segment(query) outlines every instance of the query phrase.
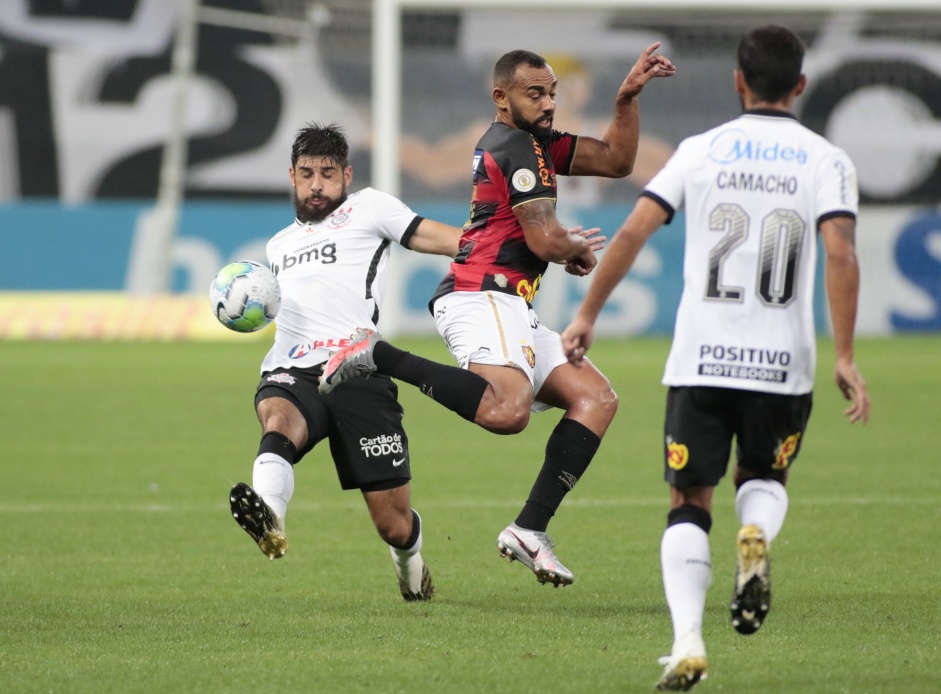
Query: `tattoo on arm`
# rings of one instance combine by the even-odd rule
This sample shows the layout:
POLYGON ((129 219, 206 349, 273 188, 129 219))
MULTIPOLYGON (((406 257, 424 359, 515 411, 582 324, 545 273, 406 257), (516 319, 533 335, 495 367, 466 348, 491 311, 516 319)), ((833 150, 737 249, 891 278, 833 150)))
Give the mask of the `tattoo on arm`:
POLYGON ((524 231, 527 243, 535 254, 544 260, 552 262, 570 260, 581 255, 590 248, 590 243, 577 234, 571 233, 557 218, 553 199, 537 199, 515 206, 514 212, 524 231))
POLYGON ((547 229, 554 220, 558 224, 554 205, 550 199, 538 199, 521 204, 514 209, 518 219, 524 227, 533 226, 537 226, 543 229, 547 229))

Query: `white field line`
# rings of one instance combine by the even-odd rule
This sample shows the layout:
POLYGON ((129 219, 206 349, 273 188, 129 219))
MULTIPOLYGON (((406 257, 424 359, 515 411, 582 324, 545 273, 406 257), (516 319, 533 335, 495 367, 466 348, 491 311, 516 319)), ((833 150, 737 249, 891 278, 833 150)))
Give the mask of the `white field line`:
MULTIPOLYGON (((37 513, 124 512, 147 513, 209 511, 225 506, 221 504, 165 503, 150 503, 130 504, 105 502, 77 504, 51 502, 47 503, 0 503, 0 513, 18 514, 23 513, 37 513)), ((889 506, 908 505, 913 506, 936 505, 938 500, 926 498, 880 497, 860 498, 838 497, 805 498, 789 499, 789 505, 816 507, 829 506, 889 506)), ((667 499, 639 498, 580 499, 574 498, 564 500, 564 507, 606 507, 610 508, 631 507, 667 507, 667 499)), ((422 508, 516 508, 520 506, 520 500, 498 500, 474 499, 425 501, 418 502, 422 508)), ((311 512, 328 509, 362 508, 363 501, 357 497, 348 501, 313 502, 295 501, 290 504, 291 512, 311 512)))

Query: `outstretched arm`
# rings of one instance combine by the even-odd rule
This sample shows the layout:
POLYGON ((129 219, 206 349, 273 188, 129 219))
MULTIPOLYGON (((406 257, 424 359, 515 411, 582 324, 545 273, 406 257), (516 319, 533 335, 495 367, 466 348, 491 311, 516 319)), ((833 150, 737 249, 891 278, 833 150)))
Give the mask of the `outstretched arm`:
POLYGON ((660 205, 646 197, 641 197, 631 214, 615 234, 598 266, 590 287, 574 320, 562 333, 563 347, 570 362, 579 365, 593 340, 595 322, 609 296, 629 270, 646 241, 667 220, 667 213, 660 205))
POLYGON ((867 422, 869 417, 870 401, 866 385, 854 362, 854 336, 859 287, 859 268, 855 251, 855 220, 848 217, 838 217, 823 222, 820 227, 826 254, 826 288, 832 324, 836 359, 834 378, 845 399, 851 403, 844 413, 852 423, 858 421, 867 422))
POLYGON ((459 241, 462 234, 462 229, 429 219, 423 219, 410 239, 408 246, 410 250, 425 253, 443 255, 453 258, 458 253, 459 241))
POLYGON ((575 175, 591 175, 616 178, 621 178, 631 173, 637 155, 639 135, 639 108, 637 97, 648 82, 655 77, 668 77, 675 74, 675 68, 669 59, 654 52, 662 45, 658 42, 648 47, 640 56, 622 83, 616 97, 614 118, 601 139, 580 135, 570 174, 575 175))

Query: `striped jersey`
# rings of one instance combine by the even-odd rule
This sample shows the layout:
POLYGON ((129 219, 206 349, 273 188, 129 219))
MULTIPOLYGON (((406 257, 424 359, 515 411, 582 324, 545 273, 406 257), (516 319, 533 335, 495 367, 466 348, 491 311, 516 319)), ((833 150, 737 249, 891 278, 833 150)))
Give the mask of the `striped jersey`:
POLYGON ((269 265, 278 277, 283 302, 275 320, 276 328, 274 342, 260 367, 263 373, 278 367, 311 367, 327 361, 330 353, 349 344, 351 334, 358 328, 375 328, 386 287, 391 243, 406 245, 422 219, 396 198, 371 188, 366 188, 352 194, 327 218, 317 223, 301 223, 297 220, 270 239, 266 248, 269 265))
POLYGON ((457 254, 446 277, 441 282, 430 302, 431 307, 437 298, 453 291, 497 291, 523 297, 530 303, 537 293, 548 263, 537 257, 527 246, 522 229, 513 212, 513 207, 538 199, 556 199, 556 173, 569 174, 578 136, 554 131, 546 141, 540 141, 528 132, 495 121, 477 144, 473 161, 473 189, 469 221, 465 223, 457 254))
POLYGON ((658 202, 670 215, 682 206, 687 209, 682 295, 676 318, 674 337, 662 380, 665 385, 702 385, 786 394, 802 394, 812 391, 816 364, 815 328, 813 310, 818 224, 832 217, 857 215, 858 195, 854 165, 846 153, 799 123, 789 112, 756 109, 711 130, 683 141, 665 167, 648 185, 643 194, 658 202))

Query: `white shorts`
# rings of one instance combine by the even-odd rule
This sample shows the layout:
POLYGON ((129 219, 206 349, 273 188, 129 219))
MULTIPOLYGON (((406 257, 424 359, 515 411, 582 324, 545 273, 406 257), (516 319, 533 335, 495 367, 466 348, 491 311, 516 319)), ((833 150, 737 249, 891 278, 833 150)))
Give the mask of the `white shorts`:
MULTIPOLYGON (((514 367, 523 371, 532 384, 534 394, 538 394, 549 374, 557 367, 567 362, 559 334, 541 325, 535 311, 520 297, 493 291, 451 292, 435 301, 434 316, 438 331, 461 367, 467 369, 470 363, 514 367)), ((534 412, 544 411, 552 407, 537 400, 531 405, 534 412)))

